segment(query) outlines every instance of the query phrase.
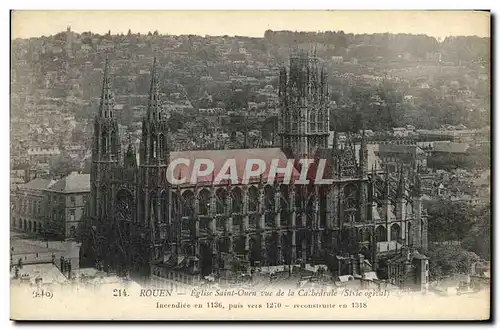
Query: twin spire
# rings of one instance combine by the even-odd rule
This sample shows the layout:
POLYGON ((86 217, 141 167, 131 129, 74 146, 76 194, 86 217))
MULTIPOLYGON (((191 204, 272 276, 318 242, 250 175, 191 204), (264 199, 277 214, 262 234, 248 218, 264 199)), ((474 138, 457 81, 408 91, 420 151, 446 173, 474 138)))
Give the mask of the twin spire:
POLYGON ((111 79, 109 75, 109 60, 107 55, 106 57, 105 64, 103 81, 99 111, 99 116, 106 118, 113 118, 114 106, 114 92, 113 94, 111 79))
MULTIPOLYGON (((114 94, 112 88, 112 80, 110 76, 110 62, 108 56, 106 56, 100 105, 99 110, 99 116, 106 118, 114 118, 114 94)), ((157 60, 155 55, 153 63, 151 82, 149 97, 148 101, 147 120, 160 120, 162 113, 162 106, 160 98, 160 88, 157 70, 157 60)))
POLYGON ((160 97, 160 89, 158 76, 157 69, 157 61, 156 56, 154 58, 151 79, 151 83, 149 96, 148 105, 147 119, 151 121, 152 120, 161 120, 162 108, 160 97))

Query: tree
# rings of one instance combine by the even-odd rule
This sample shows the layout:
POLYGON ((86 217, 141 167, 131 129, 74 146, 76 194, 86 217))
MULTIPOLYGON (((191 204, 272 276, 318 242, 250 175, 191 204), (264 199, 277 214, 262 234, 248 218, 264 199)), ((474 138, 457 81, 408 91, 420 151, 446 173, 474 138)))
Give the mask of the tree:
POLYGON ((72 133, 71 138, 72 143, 76 143, 77 144, 82 143, 85 139, 85 134, 82 127, 81 126, 77 126, 73 129, 72 133))
POLYGON ((454 274, 465 273, 465 274, 469 273, 472 263, 479 261, 479 256, 473 252, 468 251, 458 246, 442 245, 431 245, 429 249, 425 253, 429 259, 430 276, 431 280, 440 278, 454 274))
POLYGON ((168 123, 169 128, 171 132, 175 132, 180 129, 184 128, 184 123, 188 122, 187 118, 181 114, 177 112, 173 112, 169 118, 168 123))
POLYGON ((441 200, 443 201, 434 202, 427 204, 428 218, 429 227, 428 230, 430 241, 441 242, 455 240, 461 241, 470 230, 476 215, 472 207, 464 204, 441 200))
POLYGON ((478 254, 482 258, 486 260, 490 260, 491 254, 491 210, 490 203, 479 210, 477 220, 471 228, 465 237, 463 241, 463 247, 478 254))
POLYGON ((43 226, 40 232, 41 236, 43 237, 47 240, 63 240, 65 236, 65 228, 62 222, 62 221, 55 219, 48 219, 44 227, 43 226))
POLYGON ((52 176, 57 177, 63 177, 69 175, 71 172, 76 170, 76 167, 75 167, 71 158, 67 152, 63 151, 60 155, 53 158, 50 163, 50 171, 52 176))

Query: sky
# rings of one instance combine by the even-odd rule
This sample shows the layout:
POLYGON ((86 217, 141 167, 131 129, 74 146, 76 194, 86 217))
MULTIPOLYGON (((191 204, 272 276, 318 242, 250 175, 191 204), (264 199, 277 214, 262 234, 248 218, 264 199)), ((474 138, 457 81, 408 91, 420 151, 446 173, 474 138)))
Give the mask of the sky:
POLYGON ((41 11, 13 11, 11 25, 12 38, 26 38, 52 35, 65 30, 69 25, 73 31, 80 33, 87 31, 103 34, 111 30, 112 34, 119 33, 127 33, 129 28, 133 32, 145 33, 158 30, 160 34, 178 35, 183 34, 210 35, 235 35, 255 37, 263 37, 265 30, 320 31, 337 31, 342 30, 346 33, 360 34, 365 33, 400 33, 425 34, 438 38, 444 38, 448 36, 473 35, 484 37, 490 37, 490 14, 486 12, 458 11, 328 11, 324 10, 312 11, 284 11, 153 11, 41 11))

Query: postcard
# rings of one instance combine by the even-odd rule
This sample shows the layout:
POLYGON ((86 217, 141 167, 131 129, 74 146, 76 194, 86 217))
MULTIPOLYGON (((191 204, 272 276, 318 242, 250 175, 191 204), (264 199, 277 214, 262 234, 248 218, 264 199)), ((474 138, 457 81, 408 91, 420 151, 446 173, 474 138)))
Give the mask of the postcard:
POLYGON ((10 193, 10 315, 12 320, 401 320, 486 320, 490 319, 491 256, 490 13, 486 11, 44 11, 15 10, 11 12, 10 193))

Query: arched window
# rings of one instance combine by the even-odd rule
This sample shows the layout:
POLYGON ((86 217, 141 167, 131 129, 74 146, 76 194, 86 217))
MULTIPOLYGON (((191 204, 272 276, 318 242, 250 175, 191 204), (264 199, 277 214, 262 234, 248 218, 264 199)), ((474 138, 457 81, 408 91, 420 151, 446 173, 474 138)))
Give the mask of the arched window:
POLYGON ((290 201, 289 191, 288 189, 288 185, 283 184, 283 185, 280 186, 280 205, 282 209, 288 209, 290 201))
POLYGON ((168 191, 163 191, 161 194, 161 218, 163 223, 169 223, 169 211, 168 213, 169 205, 168 191))
POLYGON ((395 223, 391 225, 391 233, 390 231, 391 237, 391 241, 400 241, 401 239, 401 229, 399 225, 400 224, 395 223))
POLYGON ((194 213, 194 193, 190 190, 186 190, 182 195, 182 216, 185 217, 193 217, 194 213))
POLYGON ((204 190, 201 190, 198 197, 199 199, 199 214, 203 216, 207 216, 209 215, 210 205, 210 201, 211 197, 210 192, 206 189, 202 189, 204 190))
POLYGON ((242 191, 239 187, 235 187, 231 192, 232 202, 232 213, 241 213, 243 209, 243 202, 242 195, 243 195, 242 191))
POLYGON ((164 154, 164 136, 165 135, 161 134, 159 136, 158 142, 159 140, 158 156, 159 158, 163 158, 164 154))
POLYGON ((249 212, 256 212, 258 211, 259 199, 259 193, 258 189, 254 186, 251 186, 248 190, 249 203, 248 208, 249 212))
POLYGON ((423 247, 424 235, 424 228, 425 224, 423 220, 421 220, 420 233, 420 243, 423 247))
POLYGON ((260 247, 260 243, 255 237, 251 237, 249 241, 250 261, 251 265, 254 266, 256 261, 260 261, 260 255, 261 251, 260 247))
POLYGON ((106 154, 107 153, 109 149, 109 145, 108 136, 106 133, 103 133, 101 140, 102 152, 102 154, 106 154))
POLYGON ((295 207, 300 210, 303 206, 304 196, 303 197, 302 187, 300 186, 295 186, 295 207))
POLYGON ((216 192, 216 214, 225 214, 226 212, 227 192, 225 189, 221 188, 219 188, 216 192))
POLYGON ((275 192, 273 187, 269 185, 266 185, 264 188, 264 194, 265 210, 268 211, 274 211, 275 199, 275 192))
POLYGON ((368 242, 370 241, 370 229, 367 228, 364 232, 363 235, 363 241, 368 242))
POLYGON ((118 221, 119 220, 132 221, 134 217, 135 207, 134 199, 131 192, 125 189, 122 189, 117 192, 115 203, 115 215, 118 221))
POLYGON ((376 238, 377 242, 382 242, 387 241, 387 234, 386 229, 382 226, 378 226, 376 229, 376 238))
POLYGON ((411 246, 412 246, 413 243, 412 238, 411 224, 412 223, 408 222, 407 229, 407 235, 408 245, 411 246))
POLYGON ((350 210, 356 209, 358 205, 357 187, 353 184, 349 184, 344 187, 344 207, 345 211, 350 210))
POLYGON ((156 191, 152 191, 149 196, 149 201, 150 205, 149 208, 150 216, 154 222, 154 223, 158 223, 160 219, 159 216, 158 211, 159 213, 158 207, 157 207, 160 201, 156 191))
POLYGON ((157 136, 154 134, 152 134, 151 137, 151 142, 150 146, 151 150, 150 149, 151 158, 153 158, 153 159, 157 157, 157 136))
POLYGON ((177 193, 173 192, 172 193, 172 200, 171 217, 172 221, 170 222, 177 221, 180 214, 180 199, 179 201, 180 196, 177 193))

